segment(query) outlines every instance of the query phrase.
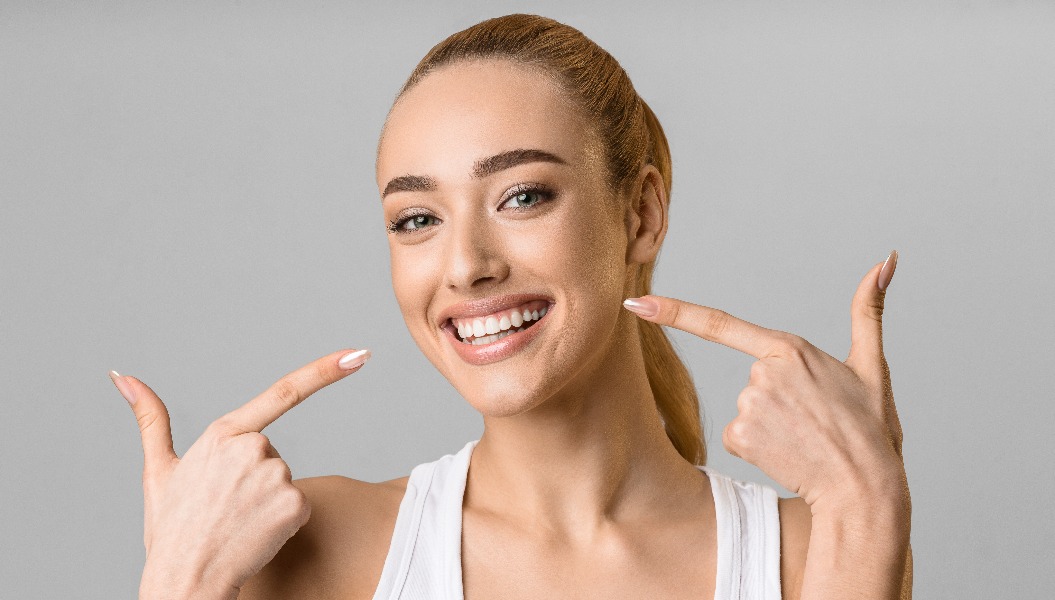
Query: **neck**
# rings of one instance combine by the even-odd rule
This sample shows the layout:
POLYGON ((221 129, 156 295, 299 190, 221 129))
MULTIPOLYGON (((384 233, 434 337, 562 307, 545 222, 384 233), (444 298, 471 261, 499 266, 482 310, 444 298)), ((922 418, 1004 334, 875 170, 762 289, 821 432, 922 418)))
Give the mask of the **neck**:
POLYGON ((556 395, 527 412, 508 417, 485 417, 485 430, 472 455, 464 505, 500 516, 508 514, 564 531, 589 530, 606 523, 656 511, 658 503, 674 503, 686 493, 698 494, 707 479, 677 452, 665 433, 647 378, 644 361, 632 314, 621 319, 608 350, 556 395))

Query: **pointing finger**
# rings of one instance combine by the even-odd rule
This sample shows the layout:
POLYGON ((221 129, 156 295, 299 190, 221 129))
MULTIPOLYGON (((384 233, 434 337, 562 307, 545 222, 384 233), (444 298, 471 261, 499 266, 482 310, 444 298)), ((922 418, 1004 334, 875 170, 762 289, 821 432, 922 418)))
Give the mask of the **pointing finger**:
POLYGON ((624 300, 624 306, 645 319, 659 324, 673 327, 743 352, 760 359, 770 354, 778 342, 783 341, 785 333, 763 327, 735 317, 724 311, 671 298, 652 295, 624 300))
POLYGON ((347 350, 331 354, 314 361, 282 377, 260 395, 216 420, 239 432, 259 432, 315 392, 343 378, 358 369, 370 356, 370 351, 366 349, 352 352, 347 350))
POLYGON ((897 251, 892 251, 885 262, 873 266, 861 281, 853 297, 851 309, 851 347, 846 363, 860 376, 877 383, 883 376, 883 359, 882 322, 886 292, 885 285, 889 283, 897 264, 897 251))
POLYGON ((144 454, 144 472, 149 473, 164 471, 177 457, 173 448, 169 414, 165 405, 149 386, 132 376, 122 376, 112 371, 110 376, 115 385, 131 406, 140 429, 144 454))

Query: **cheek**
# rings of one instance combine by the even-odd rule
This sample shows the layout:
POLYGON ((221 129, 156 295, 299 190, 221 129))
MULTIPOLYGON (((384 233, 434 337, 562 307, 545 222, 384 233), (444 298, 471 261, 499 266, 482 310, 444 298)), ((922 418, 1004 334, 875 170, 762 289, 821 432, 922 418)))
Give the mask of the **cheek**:
POLYGON ((435 283, 429 280, 438 272, 436 265, 430 264, 430 253, 420 251, 416 248, 402 248, 392 247, 390 251, 391 261, 391 274, 394 293, 402 312, 409 325, 417 322, 419 315, 426 313, 431 287, 435 283))
POLYGON ((590 290, 597 301, 606 301, 608 296, 621 294, 625 276, 625 251, 626 247, 625 232, 610 220, 605 219, 606 214, 598 210, 592 212, 587 216, 572 220, 566 227, 567 231, 561 235, 562 252, 560 262, 565 270, 576 280, 578 286, 590 290))
POLYGON ((513 250, 521 263, 530 259, 531 269, 540 274, 551 288, 564 297, 567 321, 565 327, 583 334, 597 335, 614 325, 614 319, 620 311, 626 275, 625 259, 626 241, 622 226, 614 224, 607 214, 598 210, 588 211, 583 210, 553 220, 533 233, 533 238, 524 240, 513 250))

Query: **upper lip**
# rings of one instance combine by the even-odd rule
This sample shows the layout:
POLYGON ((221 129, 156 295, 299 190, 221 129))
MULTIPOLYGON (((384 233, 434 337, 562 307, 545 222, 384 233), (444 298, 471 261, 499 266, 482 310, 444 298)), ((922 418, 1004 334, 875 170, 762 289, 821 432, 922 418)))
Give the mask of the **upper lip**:
POLYGON ((519 293, 463 301, 448 306, 439 313, 439 323, 442 328, 450 319, 455 318, 459 319, 477 317, 493 314, 502 310, 515 307, 532 300, 546 300, 552 303, 552 298, 541 294, 527 293, 519 293))

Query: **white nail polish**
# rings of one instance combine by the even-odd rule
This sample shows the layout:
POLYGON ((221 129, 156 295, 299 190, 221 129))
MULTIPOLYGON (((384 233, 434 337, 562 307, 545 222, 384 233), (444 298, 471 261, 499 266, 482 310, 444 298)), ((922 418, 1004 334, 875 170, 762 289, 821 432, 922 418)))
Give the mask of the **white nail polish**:
POLYGON ((352 370, 364 364, 371 355, 370 351, 367 349, 362 349, 348 354, 342 357, 338 363, 341 368, 345 370, 352 370))

